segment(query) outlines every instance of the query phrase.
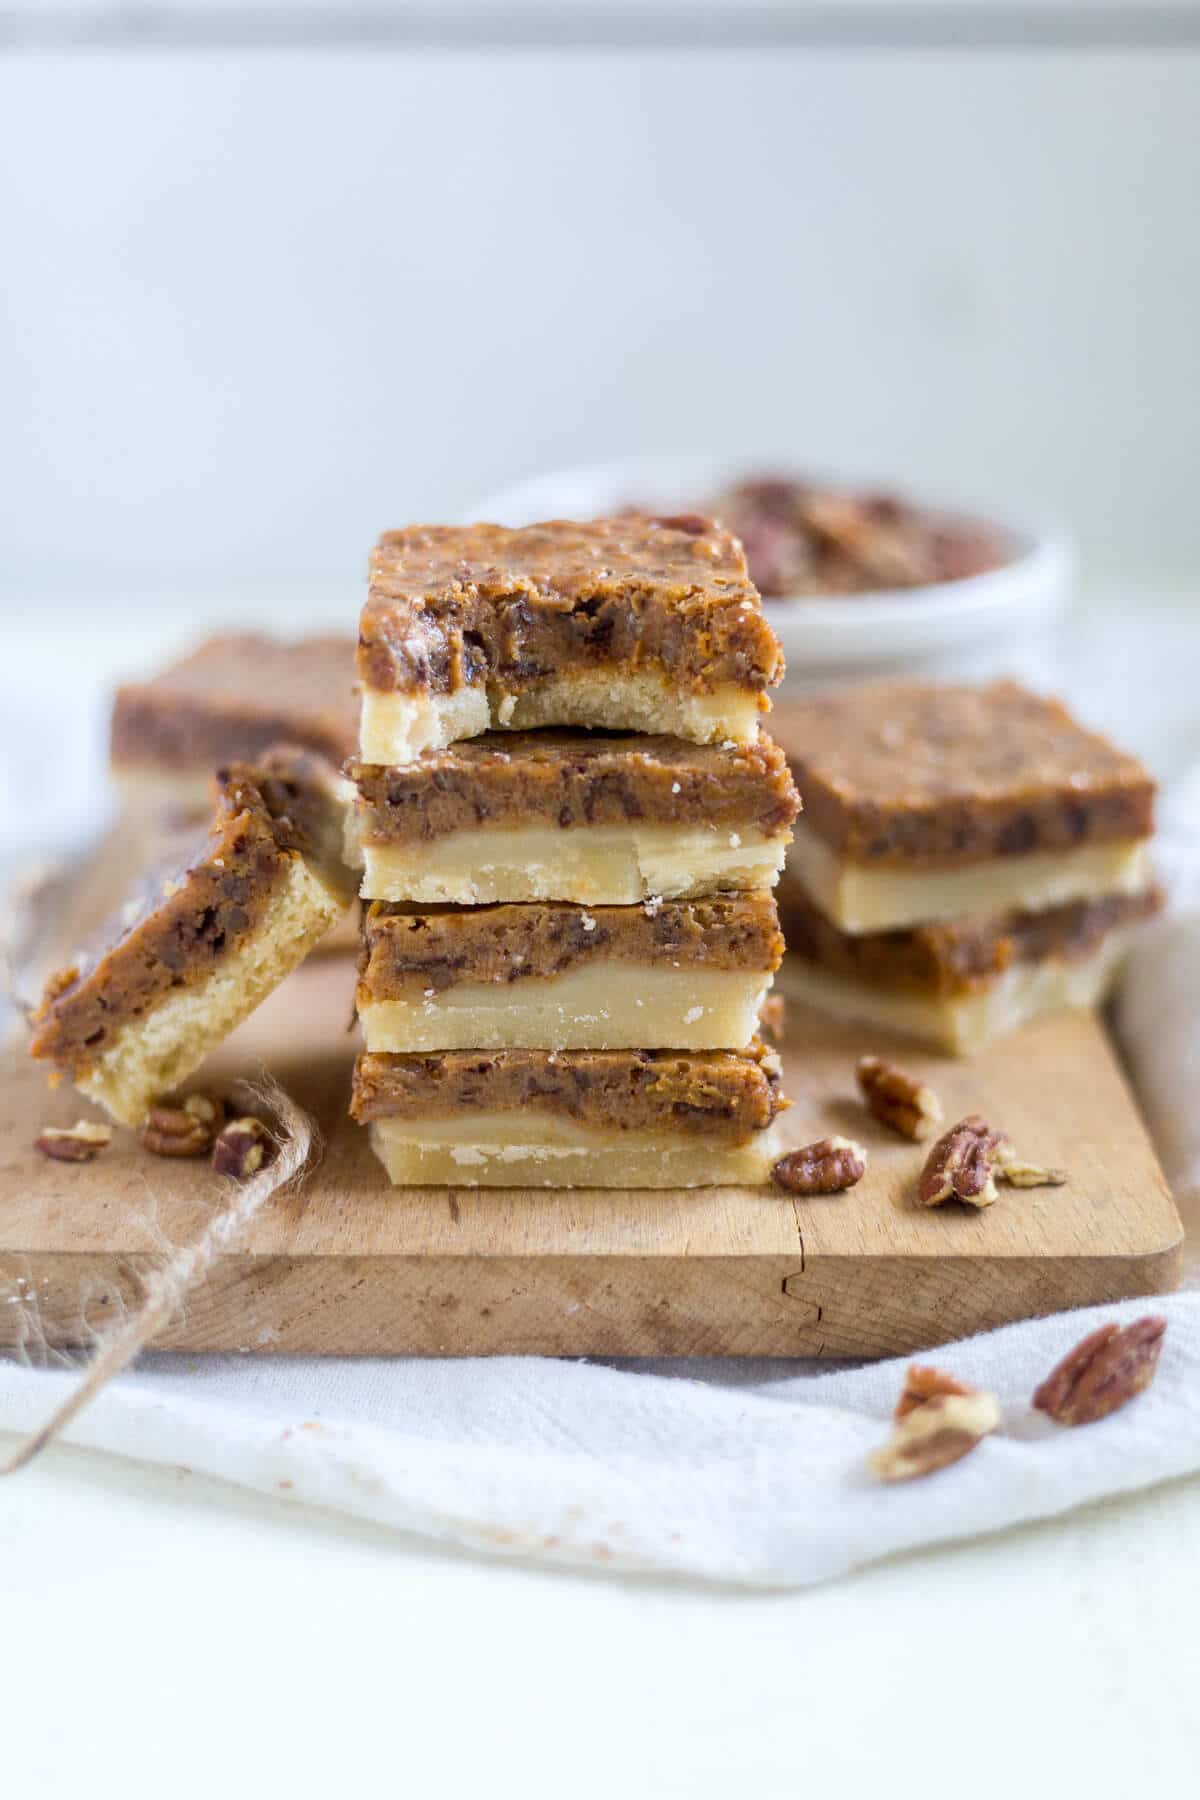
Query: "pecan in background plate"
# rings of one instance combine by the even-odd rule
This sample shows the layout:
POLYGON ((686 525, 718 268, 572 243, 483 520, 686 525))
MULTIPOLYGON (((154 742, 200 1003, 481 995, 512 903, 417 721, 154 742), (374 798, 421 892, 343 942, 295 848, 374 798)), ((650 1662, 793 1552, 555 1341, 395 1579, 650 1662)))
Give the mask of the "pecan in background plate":
POLYGON ((46 1127, 34 1141, 34 1147, 51 1160, 78 1163, 91 1161, 111 1143, 112 1131, 109 1126, 80 1119, 72 1128, 46 1127))

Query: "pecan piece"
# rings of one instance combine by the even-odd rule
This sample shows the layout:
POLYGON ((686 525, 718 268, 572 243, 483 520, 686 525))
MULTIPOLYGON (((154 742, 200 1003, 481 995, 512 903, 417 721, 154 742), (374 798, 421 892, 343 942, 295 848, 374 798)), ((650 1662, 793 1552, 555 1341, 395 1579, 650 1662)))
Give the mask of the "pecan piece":
POLYGON ((855 1185, 864 1175, 867 1163, 867 1152, 861 1145, 842 1137, 834 1136, 820 1140, 784 1155, 773 1165, 772 1176, 777 1185, 789 1192, 807 1195, 828 1194, 843 1191, 855 1185))
POLYGON ((46 1127, 34 1141, 35 1148, 49 1158, 60 1161, 78 1163, 92 1161, 111 1141, 113 1130, 108 1126, 80 1119, 72 1128, 46 1127))
POLYGON ((930 1087, 897 1066, 877 1056, 862 1056, 857 1065, 857 1078, 866 1106, 875 1118, 909 1140, 919 1141, 927 1137, 944 1115, 938 1096, 930 1087))
POLYGON ((1001 1141, 1000 1135, 991 1131, 982 1116, 971 1115, 956 1124, 933 1146, 919 1179, 917 1201, 923 1207, 933 1207, 951 1199, 963 1201, 978 1208, 990 1205, 997 1197, 992 1167, 1001 1141))
POLYGON ((225 1126, 217 1138, 213 1149, 212 1166, 218 1174, 229 1176, 237 1180, 244 1180, 255 1174, 273 1158, 275 1146, 266 1128, 260 1120, 251 1116, 245 1116, 234 1120, 225 1126))
POLYGON ((141 1141, 144 1148, 154 1154, 170 1157, 191 1157, 206 1153, 211 1147, 224 1119, 225 1110, 222 1102, 201 1092, 186 1097, 176 1106, 159 1105, 151 1108, 142 1127, 141 1141))
POLYGON ((997 1179, 1016 1187, 1054 1186, 1066 1184, 1067 1176, 1066 1170, 1050 1167, 1044 1168, 1019 1158, 1008 1141, 1002 1137, 996 1149, 996 1163, 995 1172, 997 1179))
POLYGON ((1077 1426, 1094 1422, 1121 1408, 1149 1385, 1156 1371, 1166 1329, 1166 1319, 1150 1314, 1123 1328, 1114 1323, 1106 1324, 1084 1338, 1036 1389, 1031 1404, 1062 1425, 1077 1426))
POLYGON ((925 1476, 951 1464, 975 1449, 985 1436, 995 1430, 1000 1422, 1000 1410, 994 1395, 980 1391, 964 1393, 940 1393, 922 1402, 896 1419, 890 1440, 868 1458, 869 1466, 880 1479, 891 1482, 925 1476))
POLYGON ((905 1383, 896 1405, 894 1418, 898 1420, 935 1398, 947 1396, 965 1396, 977 1391, 957 1381, 947 1373, 931 1366, 912 1364, 906 1372, 905 1383))

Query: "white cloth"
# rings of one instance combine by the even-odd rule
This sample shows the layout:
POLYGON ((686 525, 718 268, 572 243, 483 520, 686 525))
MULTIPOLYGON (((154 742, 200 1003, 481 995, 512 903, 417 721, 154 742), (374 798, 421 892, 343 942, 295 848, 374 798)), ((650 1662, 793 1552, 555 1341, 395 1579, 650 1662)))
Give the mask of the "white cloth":
MULTIPOLYGON (((832 1577, 903 1549, 974 1536, 1200 1469, 1200 1295, 1190 1294, 1016 1325, 936 1353, 936 1361, 1001 1397, 1005 1428, 952 1468, 928 1479, 884 1486, 868 1473, 864 1458, 885 1436, 905 1363, 885 1363, 819 1376, 746 1369, 749 1386, 700 1379, 684 1364, 678 1374, 541 1359, 350 1361, 156 1358, 103 1393, 67 1432, 68 1441, 151 1462, 179 1465, 259 1490, 485 1552, 615 1570, 653 1571, 749 1585, 798 1586, 832 1577), (1108 1318, 1132 1319, 1153 1309, 1170 1320, 1159 1372, 1151 1390, 1110 1420, 1072 1430, 1056 1427, 1028 1407, 1034 1386, 1087 1329, 1108 1318)), ((68 1389, 71 1374, 32 1374, 0 1363, 0 1419, 8 1429, 29 1430, 68 1389)))
MULTIPOLYGON (((185 1465, 231 1482, 486 1552, 761 1585, 810 1584, 904 1549, 995 1530, 1200 1469, 1200 1292, 1034 1321, 936 1351, 930 1359, 1001 1397, 1005 1429, 953 1468, 922 1482, 883 1487, 865 1471, 866 1454, 886 1437, 903 1362, 832 1371, 798 1363, 610 1365, 536 1359, 448 1361, 151 1357, 101 1395, 67 1431, 66 1440, 149 1462, 185 1465), (1151 1391, 1116 1416, 1091 1427, 1063 1431, 1029 1410, 1031 1391, 1064 1352, 1100 1320, 1133 1318, 1153 1310, 1170 1321, 1160 1371, 1151 1391)), ((1115 1012, 1124 1047, 1171 1182, 1200 1229, 1200 774, 1174 783, 1165 812, 1164 849, 1178 908, 1135 952, 1115 1012)), ((24 1432, 39 1424, 77 1376, 0 1363, 0 1431, 24 1432)), ((1082 696, 1091 716, 1121 726, 1131 687, 1129 655, 1091 633, 1092 670, 1082 696)), ((1145 671, 1179 667, 1175 720, 1194 726, 1195 625, 1185 620, 1162 634, 1145 671)), ((1130 741, 1151 756, 1177 729, 1163 688, 1130 741)))

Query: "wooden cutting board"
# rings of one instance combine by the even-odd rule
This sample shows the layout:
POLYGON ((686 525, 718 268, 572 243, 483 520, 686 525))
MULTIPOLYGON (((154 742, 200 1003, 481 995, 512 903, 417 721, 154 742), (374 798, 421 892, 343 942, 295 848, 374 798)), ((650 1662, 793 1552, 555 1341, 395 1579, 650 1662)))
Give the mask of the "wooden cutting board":
MULTIPOLYGON (((784 1122, 791 1144, 839 1131, 869 1145, 871 1165, 859 1187, 843 1196, 799 1201, 771 1189, 647 1192, 391 1189, 346 1108, 355 1040, 348 1032, 353 980, 350 958, 320 957, 298 971, 234 1038, 205 1073, 218 1083, 266 1064, 321 1125, 325 1154, 300 1193, 268 1206, 159 1344, 189 1351, 650 1356, 903 1354, 1036 1313, 1166 1291, 1179 1280, 1182 1225, 1101 1025, 1089 1014, 1064 1015, 1040 1024, 963 1064, 790 1009, 785 1086, 797 1103, 784 1122), (1069 1169, 1066 1187, 1004 1191, 991 1209, 916 1211, 910 1198, 924 1152, 877 1127, 854 1098, 853 1062, 866 1049, 895 1053, 940 1091, 949 1120, 977 1110, 1005 1129, 1026 1158, 1069 1169)), ((31 1147, 38 1129, 91 1111, 71 1093, 48 1094, 43 1074, 14 1049, 0 1072, 0 1347, 79 1345, 138 1297, 143 1271, 202 1227, 218 1191, 207 1165, 153 1159, 125 1132, 91 1165, 48 1162, 31 1147)))

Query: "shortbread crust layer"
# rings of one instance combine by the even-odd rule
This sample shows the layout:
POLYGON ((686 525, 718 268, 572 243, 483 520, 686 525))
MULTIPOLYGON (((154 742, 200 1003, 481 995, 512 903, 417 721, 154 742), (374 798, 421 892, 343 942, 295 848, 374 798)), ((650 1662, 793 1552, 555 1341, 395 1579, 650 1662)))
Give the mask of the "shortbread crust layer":
POLYGON ((767 1183, 782 1148, 778 1127, 771 1124, 745 1143, 714 1142, 644 1129, 603 1129, 550 1118, 478 1111, 460 1119, 415 1120, 379 1119, 370 1126, 371 1142, 393 1185, 636 1189, 760 1185, 767 1183))
POLYGON ((424 844, 363 846, 362 897, 388 901, 472 906, 508 902, 566 901, 594 905, 630 905, 655 898, 690 899, 726 892, 773 888, 783 867, 790 832, 768 837, 758 831, 630 824, 567 831, 555 827, 499 828, 466 831, 424 844))
POLYGON ((1007 680, 982 687, 895 681, 848 686, 789 704, 776 713, 773 726, 805 799, 806 823, 831 854, 856 864, 908 869, 925 862, 944 867, 1126 843, 1152 834, 1155 784, 1140 763, 1076 722, 1062 704, 1036 695, 1007 680))
POLYGON ((403 767, 422 755, 489 732, 557 727, 675 735, 699 744, 752 742, 758 734, 760 714, 768 706, 765 698, 725 682, 702 694, 678 690, 668 673, 608 670, 555 673, 529 679, 515 692, 491 681, 448 694, 399 692, 362 687, 360 751, 365 762, 403 767))
POLYGON ((882 932, 982 913, 1036 911, 1109 896, 1144 894, 1152 885, 1149 850, 1144 840, 1095 843, 1064 852, 1037 852, 948 867, 923 865, 907 868, 851 861, 831 849, 804 821, 797 823, 787 858, 788 878, 797 880, 824 915, 843 931, 853 933, 882 932))
POLYGON ((603 961, 567 969, 564 973, 511 983, 467 982, 397 998, 371 999, 359 989, 358 1014, 368 1051, 409 1053, 478 1048, 619 1049, 739 1050, 752 1040, 758 1028, 760 1011, 773 979, 772 974, 688 965, 681 968, 603 961))

